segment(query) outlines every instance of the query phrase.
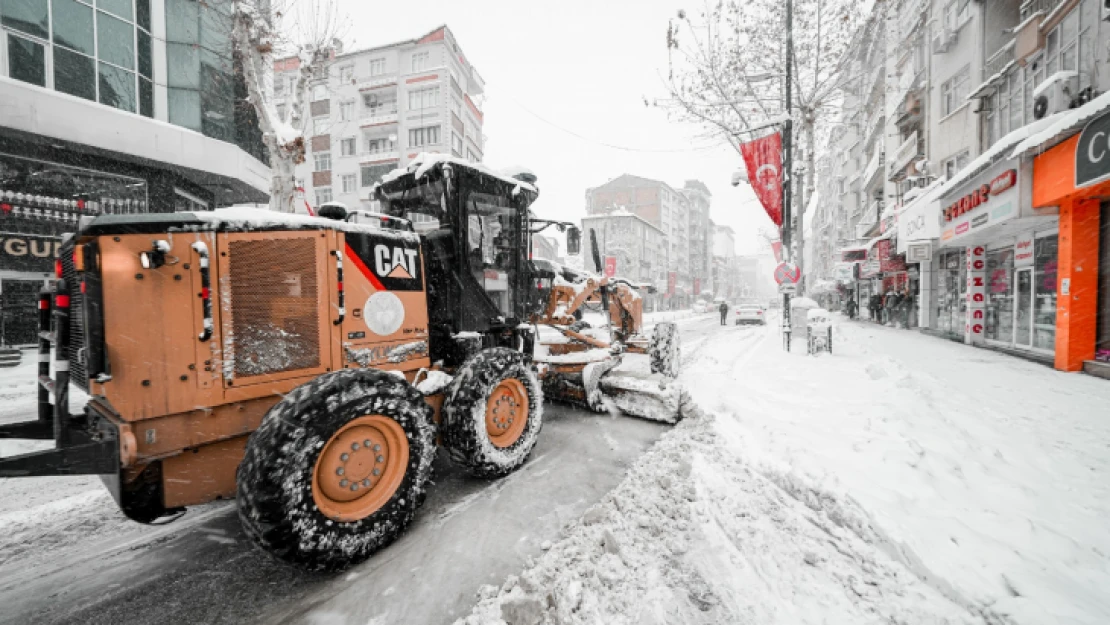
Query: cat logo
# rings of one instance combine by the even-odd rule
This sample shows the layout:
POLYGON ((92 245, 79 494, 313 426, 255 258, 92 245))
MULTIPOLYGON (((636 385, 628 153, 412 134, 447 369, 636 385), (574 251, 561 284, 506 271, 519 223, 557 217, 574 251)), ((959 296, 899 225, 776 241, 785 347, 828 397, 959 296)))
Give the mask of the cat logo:
POLYGON ((390 247, 380 244, 375 247, 374 253, 376 273, 383 278, 406 279, 414 279, 417 271, 416 266, 418 250, 414 249, 408 249, 400 247, 390 247))

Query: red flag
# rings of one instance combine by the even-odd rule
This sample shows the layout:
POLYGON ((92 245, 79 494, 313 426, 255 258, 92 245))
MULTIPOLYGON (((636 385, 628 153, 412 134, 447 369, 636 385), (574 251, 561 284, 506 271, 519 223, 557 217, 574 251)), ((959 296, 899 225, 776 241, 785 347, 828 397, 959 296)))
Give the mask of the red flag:
POLYGON ((772 249, 776 263, 782 263, 782 245, 781 241, 772 241, 771 244, 772 249))
POLYGON ((611 278, 616 276, 617 270, 617 256, 606 256, 604 259, 604 275, 611 278))
POLYGON ((782 227, 782 140, 780 132, 740 145, 741 152, 745 161, 750 183, 772 221, 778 226, 782 227))

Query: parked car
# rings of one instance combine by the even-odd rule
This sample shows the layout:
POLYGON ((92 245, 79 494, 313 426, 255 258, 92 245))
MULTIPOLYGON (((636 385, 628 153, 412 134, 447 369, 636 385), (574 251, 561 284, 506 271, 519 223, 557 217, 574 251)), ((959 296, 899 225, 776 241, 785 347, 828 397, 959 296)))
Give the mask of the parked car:
POLYGON ((693 312, 697 314, 705 313, 709 311, 709 304, 704 300, 697 300, 693 306, 693 312))
POLYGON ((766 325, 766 316, 762 307, 758 305, 749 304, 745 304, 736 308, 734 320, 735 325, 748 324, 753 324, 766 325))

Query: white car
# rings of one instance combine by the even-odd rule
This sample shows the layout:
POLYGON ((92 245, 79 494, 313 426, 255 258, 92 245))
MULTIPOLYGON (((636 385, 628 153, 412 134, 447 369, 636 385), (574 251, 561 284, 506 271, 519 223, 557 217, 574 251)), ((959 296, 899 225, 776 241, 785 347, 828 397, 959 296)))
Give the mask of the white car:
POLYGON ((703 300, 699 300, 694 303, 693 308, 693 312, 696 314, 700 314, 705 313, 709 311, 709 307, 708 303, 703 300))
POLYGON ((757 305, 742 305, 736 308, 734 320, 735 325, 750 324, 766 325, 765 313, 762 307, 757 305))

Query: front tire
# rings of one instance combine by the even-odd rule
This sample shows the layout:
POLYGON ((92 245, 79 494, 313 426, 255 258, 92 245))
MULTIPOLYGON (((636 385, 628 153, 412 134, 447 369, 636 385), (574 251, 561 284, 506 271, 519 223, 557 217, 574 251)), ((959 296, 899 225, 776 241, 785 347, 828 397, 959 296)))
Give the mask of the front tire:
POLYGON ((680 343, 676 324, 669 322, 662 322, 655 325, 649 351, 651 373, 660 373, 667 377, 673 378, 677 377, 680 360, 680 343))
POLYGON ((446 391, 441 427, 443 443, 453 461, 473 476, 484 478, 498 478, 510 474, 524 463, 536 444, 542 425, 543 394, 539 381, 521 353, 507 348, 491 348, 475 354, 459 369, 446 391))
POLYGON ((248 536, 264 550, 283 560, 311 570, 339 570, 364 559, 402 535, 423 499, 434 459, 436 433, 431 411, 420 392, 402 379, 378 370, 354 369, 325 374, 289 393, 266 414, 260 426, 251 436, 237 475, 239 517, 248 536))

